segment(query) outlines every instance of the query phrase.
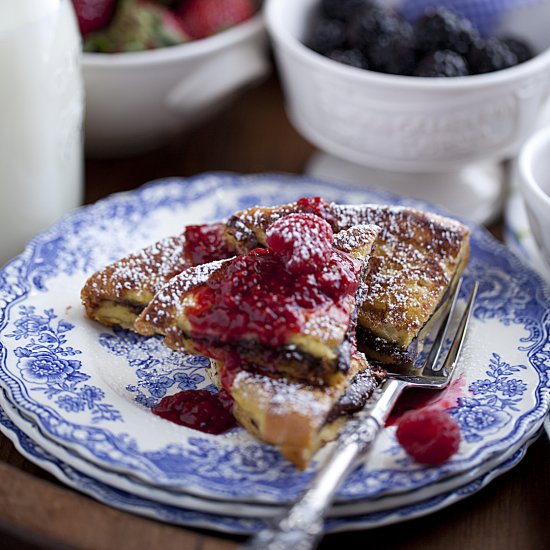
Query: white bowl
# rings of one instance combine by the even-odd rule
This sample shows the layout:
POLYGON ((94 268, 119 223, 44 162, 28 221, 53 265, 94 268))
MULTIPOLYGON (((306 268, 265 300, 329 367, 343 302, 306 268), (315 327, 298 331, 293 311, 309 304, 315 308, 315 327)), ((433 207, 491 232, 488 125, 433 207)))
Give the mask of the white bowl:
POLYGON ((138 153, 154 148, 168 141, 173 135, 190 127, 218 108, 239 89, 265 75, 269 69, 266 47, 267 39, 261 13, 251 19, 213 36, 175 46, 146 51, 111 54, 83 53, 82 69, 86 94, 85 144, 87 154, 94 156, 114 156, 138 153))
POLYGON ((528 140, 518 156, 517 169, 519 188, 524 200, 530 227, 533 235, 546 266, 550 269, 550 127, 546 127, 535 134, 528 140))
MULTIPOLYGON (((304 45, 321 0, 268 0, 265 11, 267 28, 273 43, 285 90, 288 114, 292 122, 303 135, 322 150, 350 162, 386 170, 420 172, 453 170, 480 160, 496 160, 512 156, 533 130, 550 88, 550 50, 546 49, 527 62, 505 70, 480 75, 454 78, 427 78, 390 75, 351 67, 326 58, 304 45)), ((550 35, 542 28, 543 34, 534 43, 550 46, 550 35)))

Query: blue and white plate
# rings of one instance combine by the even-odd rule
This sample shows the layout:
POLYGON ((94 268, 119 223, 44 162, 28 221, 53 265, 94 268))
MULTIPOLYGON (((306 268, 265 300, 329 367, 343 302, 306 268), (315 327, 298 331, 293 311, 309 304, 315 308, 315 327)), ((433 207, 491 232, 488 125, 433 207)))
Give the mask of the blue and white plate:
MULTIPOLYGON (((285 203, 305 195, 320 195, 329 200, 353 203, 367 202, 404 204, 434 210, 428 205, 353 186, 339 185, 299 177, 275 175, 243 176, 228 174, 208 174, 186 180, 174 179, 158 181, 130 193, 115 195, 76 212, 33 240, 22 255, 8 264, 0 273, 0 382, 12 402, 26 415, 34 420, 46 436, 106 470, 125 473, 153 486, 209 498, 279 504, 293 499, 311 479, 316 465, 300 473, 269 446, 259 443, 240 428, 220 436, 205 435, 153 416, 148 409, 167 393, 210 385, 205 372, 205 359, 171 352, 156 338, 142 338, 127 331, 111 330, 85 319, 78 292, 89 275, 103 265, 166 235, 178 233, 187 224, 220 219, 243 207, 285 203)), ((477 467, 505 450, 521 445, 542 421, 549 405, 550 330, 550 301, 547 287, 535 273, 480 228, 473 228, 470 259, 462 292, 468 292, 474 280, 480 281, 480 290, 456 382, 446 395, 452 413, 462 427, 463 441, 459 452, 443 466, 426 468, 413 463, 396 443, 392 426, 384 430, 365 463, 346 482, 337 496, 340 501, 381 497, 418 489, 477 467)))
MULTIPOLYGON (((30 419, 26 417, 8 399, 0 389, 0 405, 11 422, 21 431, 29 437, 47 453, 83 474, 109 486, 156 503, 207 513, 252 518, 270 518, 283 510, 283 506, 207 499, 179 492, 174 492, 145 484, 127 475, 105 470, 90 462, 85 460, 70 450, 44 436, 39 427, 30 419)), ((518 451, 519 447, 513 447, 502 453, 488 460, 476 468, 419 489, 371 500, 355 500, 333 506, 329 513, 329 517, 341 517, 378 512, 410 505, 444 494, 473 482, 509 460, 518 451)), ((13 439, 13 432, 6 434, 13 439)), ((42 464, 31 457, 39 466, 42 464)))
MULTIPOLYGON (((158 503, 112 487, 84 474, 47 452, 24 432, 20 430, 0 407, 0 430, 12 440, 20 453, 52 474, 69 486, 93 497, 101 502, 123 510, 166 522, 193 527, 212 529, 217 531, 238 534, 250 534, 258 531, 264 525, 260 519, 223 516, 158 503)), ((381 526, 426 515, 456 502, 475 493, 496 477, 507 471, 518 463, 524 456, 527 446, 532 441, 528 441, 507 460, 478 478, 453 490, 411 505, 353 517, 328 519, 325 524, 325 532, 334 532, 372 528, 381 526)))

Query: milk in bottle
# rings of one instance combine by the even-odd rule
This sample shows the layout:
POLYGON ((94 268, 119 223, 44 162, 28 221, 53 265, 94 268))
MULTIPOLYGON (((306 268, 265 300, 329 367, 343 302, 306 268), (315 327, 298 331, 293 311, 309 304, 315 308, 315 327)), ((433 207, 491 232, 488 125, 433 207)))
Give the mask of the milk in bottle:
POLYGON ((83 93, 80 71, 80 36, 70 0, 0 0, 0 264, 20 252, 29 239, 80 203, 82 190, 82 139, 83 93))

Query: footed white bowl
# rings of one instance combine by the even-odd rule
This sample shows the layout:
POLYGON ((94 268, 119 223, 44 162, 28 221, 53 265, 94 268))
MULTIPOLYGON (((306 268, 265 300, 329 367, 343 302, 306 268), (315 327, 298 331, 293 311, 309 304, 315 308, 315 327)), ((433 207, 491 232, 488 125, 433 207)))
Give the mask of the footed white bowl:
MULTIPOLYGON (((414 180, 435 179, 438 185, 454 185, 463 180, 471 180, 471 174, 462 174, 463 169, 472 163, 502 160, 513 156, 533 130, 550 89, 550 37, 542 34, 531 41, 542 50, 533 59, 509 69, 480 75, 451 78, 425 78, 384 74, 348 66, 329 59, 313 51, 304 44, 318 10, 319 0, 269 0, 266 7, 266 25, 272 39, 283 82, 289 118, 299 131, 329 157, 315 162, 311 170, 317 175, 334 177, 334 170, 341 170, 343 180, 384 185, 384 171, 391 172, 387 186, 395 191, 433 200, 441 199, 444 206, 456 211, 456 201, 444 204, 445 192, 439 192, 435 199, 432 193, 421 190, 414 180), (334 159, 351 163, 348 170, 335 167, 334 159), (419 177, 408 179, 406 173, 412 173, 419 177), (442 175, 424 177, 428 173, 442 175)), ((475 221, 486 221, 500 205, 500 185, 493 182, 491 188, 472 198, 459 213, 468 215, 479 202, 488 201, 486 208, 481 208, 475 221)), ((549 3, 543 3, 544 9, 548 10, 549 3)))

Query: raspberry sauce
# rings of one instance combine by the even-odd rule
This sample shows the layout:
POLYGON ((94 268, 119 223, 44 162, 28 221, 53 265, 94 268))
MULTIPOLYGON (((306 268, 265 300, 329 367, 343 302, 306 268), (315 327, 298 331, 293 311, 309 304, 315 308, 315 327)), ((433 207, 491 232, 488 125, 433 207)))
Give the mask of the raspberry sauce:
POLYGON ((153 414, 170 421, 199 431, 215 435, 220 434, 236 426, 236 422, 231 412, 232 400, 223 389, 219 394, 213 394, 206 390, 184 390, 173 395, 164 397, 152 410, 153 414))
POLYGON ((185 254, 191 261, 193 265, 200 265, 217 260, 228 258, 234 256, 234 252, 229 248, 223 237, 224 224, 218 223, 214 224, 190 225, 185 228, 185 254))
POLYGON ((334 228, 337 223, 331 210, 330 204, 317 195, 316 197, 305 197, 301 198, 296 202, 301 212, 313 214, 325 220, 334 228))
POLYGON ((340 315, 345 323, 349 314, 345 298, 354 295, 358 287, 361 263, 349 255, 336 250, 331 250, 331 255, 323 268, 314 273, 292 273, 287 270, 282 260, 264 249, 256 249, 247 255, 236 258, 225 270, 221 277, 210 281, 195 293, 195 306, 187 308, 187 317, 191 325, 191 334, 215 339, 222 343, 228 343, 248 338, 257 339, 262 345, 273 347, 285 345, 287 334, 300 332, 307 319, 307 310, 322 308, 336 318, 340 315))

